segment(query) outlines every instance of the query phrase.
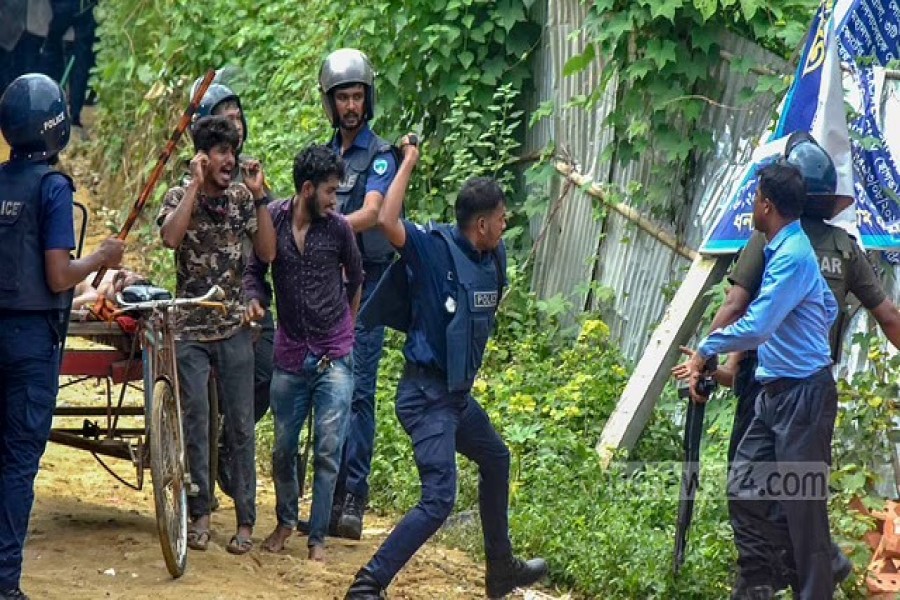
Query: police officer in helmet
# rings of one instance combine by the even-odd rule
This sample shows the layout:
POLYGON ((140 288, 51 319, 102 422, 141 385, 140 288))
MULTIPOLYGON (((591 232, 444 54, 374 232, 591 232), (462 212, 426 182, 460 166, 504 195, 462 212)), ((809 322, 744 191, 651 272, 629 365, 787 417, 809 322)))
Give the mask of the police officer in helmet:
POLYGON ((456 203, 457 226, 435 225, 428 230, 400 218, 402 204, 419 152, 409 135, 402 142, 403 160, 386 198, 378 220, 388 240, 400 253, 361 313, 359 320, 379 322, 406 331, 404 354, 406 364, 397 390, 396 414, 411 439, 422 490, 420 501, 397 525, 366 566, 360 570, 345 597, 349 600, 372 600, 384 597, 384 590, 416 551, 439 529, 452 510, 456 494, 456 452, 463 454, 479 466, 479 504, 487 564, 485 582, 488 598, 501 598, 517 587, 533 584, 545 575, 548 567, 543 559, 521 560, 513 555, 508 528, 509 452, 483 409, 470 393, 479 369, 505 283, 506 252, 501 238, 506 225, 504 194, 495 179, 472 178, 461 187, 456 203))
MULTIPOLYGON (((785 160, 799 169, 804 180, 806 196, 801 224, 815 251, 822 275, 837 300, 839 312, 830 332, 832 359, 838 363, 847 320, 847 295, 851 292, 872 315, 892 344, 900 348, 900 312, 884 291, 878 278, 863 251, 846 231, 827 222, 846 204, 844 196, 837 195, 837 174, 831 157, 807 132, 796 132, 790 136, 785 149, 785 160)), ((792 584, 796 587, 792 551, 785 547, 773 555, 766 540, 754 535, 747 520, 729 498, 729 513, 738 551, 738 581, 733 591, 733 599, 746 598, 752 589, 758 594, 773 593, 792 584)), ((765 262, 764 251, 766 239, 756 231, 741 253, 728 278, 732 286, 710 327, 711 332, 739 319, 760 289, 765 262)), ((761 387, 755 376, 757 358, 754 350, 741 356, 734 381, 734 389, 738 400, 729 449, 729 461, 752 421, 754 404, 761 387)), ((832 569, 835 586, 850 575, 852 566, 837 546, 832 546, 832 569)), ((781 523, 785 517, 778 512, 772 518, 781 523)))
MULTIPOLYGON (((342 157, 346 166, 346 174, 338 191, 338 206, 357 234, 357 243, 362 255, 365 275, 362 297, 364 303, 395 256, 394 250, 381 231, 376 227, 379 210, 396 171, 397 160, 391 145, 371 131, 369 123, 374 116, 376 99, 375 73, 367 55, 355 49, 343 48, 328 54, 321 67, 319 81, 324 110, 335 132, 329 146, 342 157)), ((347 436, 334 497, 335 505, 332 515, 331 534, 360 540, 365 506, 368 495, 368 480, 373 452, 375 428, 375 398, 377 375, 384 339, 384 326, 368 327, 357 325, 353 357, 355 381, 347 436)))
POLYGON ((57 394, 61 344, 67 325, 74 286, 94 270, 119 267, 125 244, 114 238, 106 239, 95 253, 75 261, 69 254, 75 247, 73 215, 73 183, 69 177, 51 168, 70 139, 71 126, 63 92, 53 80, 42 74, 26 74, 13 81, 0 98, 0 130, 11 148, 9 160, 0 165, 0 600, 27 599, 20 587, 23 546, 34 496, 33 484, 50 432, 57 394))

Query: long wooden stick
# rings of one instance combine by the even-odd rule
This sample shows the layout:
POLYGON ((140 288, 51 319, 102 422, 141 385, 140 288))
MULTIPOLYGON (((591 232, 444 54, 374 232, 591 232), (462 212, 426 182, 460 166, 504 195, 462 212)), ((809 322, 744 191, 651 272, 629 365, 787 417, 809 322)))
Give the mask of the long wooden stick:
MULTIPOLYGON (((159 156, 155 167, 134 204, 129 215, 117 236, 121 241, 125 239, 136 221, 156 186, 162 174, 169 159, 174 152, 179 139, 188 126, 202 99, 215 77, 215 70, 209 70, 196 90, 189 104, 163 150, 159 156)), ((104 267, 99 270, 92 283, 93 287, 97 288, 100 284, 107 269, 104 267)))

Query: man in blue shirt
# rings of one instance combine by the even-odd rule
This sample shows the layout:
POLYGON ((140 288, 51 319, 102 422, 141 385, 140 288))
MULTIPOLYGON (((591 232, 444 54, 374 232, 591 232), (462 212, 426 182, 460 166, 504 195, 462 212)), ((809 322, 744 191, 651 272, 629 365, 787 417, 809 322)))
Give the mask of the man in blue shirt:
POLYGON ((456 451, 479 465, 479 505, 487 563, 485 587, 489 598, 501 598, 517 587, 533 584, 545 575, 548 567, 542 559, 524 561, 513 556, 508 530, 509 452, 482 408, 470 394, 494 320, 505 279, 505 250, 501 238, 506 225, 504 193, 494 179, 476 177, 464 183, 456 201, 457 226, 437 225, 428 230, 400 218, 403 200, 419 152, 407 136, 402 143, 403 161, 387 195, 378 220, 388 240, 400 252, 400 260, 391 267, 363 311, 377 313, 373 318, 405 329, 407 336, 403 352, 407 362, 397 390, 396 414, 411 439, 422 490, 420 501, 399 523, 366 566, 359 571, 345 598, 349 600, 374 600, 384 597, 384 590, 417 550, 438 530, 453 509, 456 493, 456 451))
MULTIPOLYGON (((738 444, 729 488, 739 487, 733 510, 743 515, 749 527, 735 535, 753 537, 756 544, 768 544, 773 548, 792 547, 796 562, 798 586, 795 592, 798 599, 817 600, 832 598, 831 544, 827 511, 827 470, 831 460, 830 447, 837 407, 836 388, 830 370, 829 330, 837 314, 837 303, 821 275, 815 253, 798 220, 804 207, 805 190, 801 173, 792 166, 782 162, 761 168, 753 216, 755 227, 766 236, 765 269, 758 294, 741 319, 706 336, 689 362, 693 391, 707 360, 719 354, 758 348, 757 379, 763 386, 750 427, 738 444), (821 483, 820 489, 803 489, 789 497, 787 482, 796 479, 821 483), (785 519, 772 519, 774 503, 779 503, 785 519)), ((773 585, 763 584, 742 589, 736 598, 765 599, 774 597, 773 585)), ((768 580, 774 581, 777 573, 771 572, 768 580)), ((757 565, 762 571, 772 565, 757 565)), ((695 401, 705 401, 695 393, 695 401)))
POLYGON ((13 81, 0 98, 0 130, 11 148, 10 159, 0 165, 0 600, 28 600, 20 588, 23 547, 34 496, 33 483, 49 436, 57 397, 61 342, 67 328, 72 298, 71 289, 89 274, 103 267, 117 267, 121 261, 125 243, 114 238, 106 239, 95 253, 75 261, 69 254, 75 247, 73 216, 73 185, 70 178, 50 167, 68 142, 71 128, 64 95, 58 85, 46 75, 26 74, 13 81))
MULTIPOLYGON (((338 192, 338 206, 357 235, 357 244, 362 255, 365 278, 362 293, 362 303, 366 301, 396 254, 381 231, 376 227, 380 208, 388 188, 396 173, 396 162, 393 147, 371 131, 369 124, 375 113, 375 73, 367 56, 356 49, 343 48, 329 54, 322 66, 319 77, 323 106, 335 133, 329 145, 344 161, 346 172, 338 192)), ((377 375, 384 339, 384 326, 365 327, 357 325, 353 358, 354 389, 347 437, 343 451, 341 470, 334 495, 335 503, 332 514, 331 534, 354 539, 361 539, 363 517, 368 495, 368 482, 375 436, 375 399, 377 375)))

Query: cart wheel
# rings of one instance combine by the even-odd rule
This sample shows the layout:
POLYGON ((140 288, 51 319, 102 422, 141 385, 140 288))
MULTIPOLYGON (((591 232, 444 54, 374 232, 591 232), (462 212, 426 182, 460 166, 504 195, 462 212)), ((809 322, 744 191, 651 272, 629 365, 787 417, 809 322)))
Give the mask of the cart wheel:
POLYGON ((150 433, 150 463, 159 538, 167 569, 173 578, 178 578, 184 573, 187 555, 187 491, 184 484, 185 476, 185 461, 183 433, 172 385, 167 379, 156 380, 153 391, 153 404, 150 433))

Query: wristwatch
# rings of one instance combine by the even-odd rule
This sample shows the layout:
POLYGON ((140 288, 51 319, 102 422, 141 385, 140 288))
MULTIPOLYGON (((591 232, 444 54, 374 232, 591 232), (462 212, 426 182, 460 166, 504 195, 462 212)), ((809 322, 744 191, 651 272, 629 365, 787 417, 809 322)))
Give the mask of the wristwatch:
POLYGON ((267 192, 262 198, 258 199, 254 199, 254 207, 258 209, 259 207, 266 206, 270 202, 270 198, 267 192))

